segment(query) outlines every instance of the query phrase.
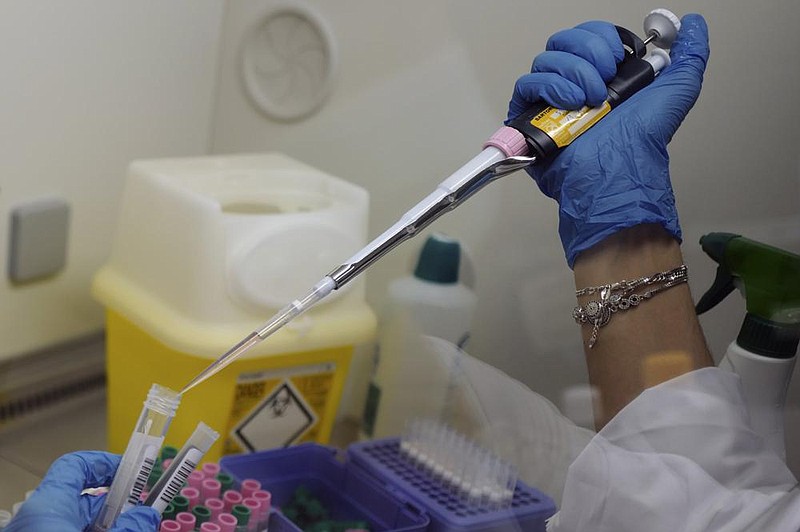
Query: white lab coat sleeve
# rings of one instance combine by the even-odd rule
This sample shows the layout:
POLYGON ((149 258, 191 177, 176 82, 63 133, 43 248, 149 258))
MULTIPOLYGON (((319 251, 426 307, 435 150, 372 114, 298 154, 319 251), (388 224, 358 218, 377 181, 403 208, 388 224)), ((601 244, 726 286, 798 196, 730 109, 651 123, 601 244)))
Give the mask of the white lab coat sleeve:
POLYGON ((697 532, 755 530, 754 524, 769 517, 773 523, 783 523, 773 530, 800 530, 800 498, 794 489, 796 480, 783 461, 765 446, 763 440, 750 429, 748 415, 742 397, 739 379, 735 374, 715 368, 704 368, 679 377, 647 390, 627 406, 596 435, 568 469, 560 511, 547 530, 562 531, 623 532, 627 531, 670 532, 697 532))

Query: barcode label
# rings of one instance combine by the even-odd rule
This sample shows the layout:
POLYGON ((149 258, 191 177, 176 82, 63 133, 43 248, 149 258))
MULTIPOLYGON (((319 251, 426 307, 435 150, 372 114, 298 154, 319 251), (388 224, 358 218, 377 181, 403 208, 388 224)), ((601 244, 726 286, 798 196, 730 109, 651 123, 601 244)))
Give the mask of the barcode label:
POLYGON ((145 457, 128 498, 126 502, 130 505, 137 505, 140 499, 153 468, 156 460, 152 457, 145 457))
POLYGON ((161 500, 168 504, 179 492, 188 478, 189 474, 195 469, 197 464, 191 461, 187 460, 182 464, 169 483, 160 497, 161 500))
POLYGON ((192 447, 181 457, 179 453, 177 463, 173 462, 165 475, 169 480, 165 484, 160 481, 153 491, 160 489, 160 494, 154 493, 148 498, 148 502, 153 501, 151 505, 153 508, 162 513, 166 507, 182 489, 192 471, 194 471, 203 456, 202 452, 196 448, 192 447), (154 500, 153 495, 157 496, 154 500))

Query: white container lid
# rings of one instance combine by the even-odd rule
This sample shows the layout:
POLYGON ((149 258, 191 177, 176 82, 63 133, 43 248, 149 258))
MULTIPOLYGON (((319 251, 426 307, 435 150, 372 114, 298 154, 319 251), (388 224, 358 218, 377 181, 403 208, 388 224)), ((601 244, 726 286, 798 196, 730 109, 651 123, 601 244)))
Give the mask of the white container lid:
MULTIPOLYGON (((213 357, 267 320, 273 313, 293 299, 304 294, 327 273, 367 243, 368 193, 362 188, 278 153, 261 154, 133 161, 130 165, 111 256, 95 277, 92 290, 97 299, 172 348, 213 357)), ((274 352, 291 345, 296 350, 297 336, 303 336, 308 346, 353 343, 347 336, 370 336, 375 321, 365 302, 363 280, 357 280, 331 295, 268 342, 274 352), (323 339, 313 329, 324 321, 328 325, 323 339), (354 332, 348 323, 364 324, 354 332)))

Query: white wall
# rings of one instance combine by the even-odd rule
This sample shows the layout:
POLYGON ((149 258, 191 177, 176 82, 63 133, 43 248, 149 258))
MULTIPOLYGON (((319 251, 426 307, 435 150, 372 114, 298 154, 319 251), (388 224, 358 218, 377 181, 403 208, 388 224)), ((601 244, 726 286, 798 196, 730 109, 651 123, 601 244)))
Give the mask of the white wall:
POLYGON ((4 281, 0 282, 0 358, 12 356, 102 328, 102 308, 89 297, 89 281, 109 251, 127 163, 136 158, 206 153, 209 147, 220 27, 224 5, 213 0, 145 1, 78 0, 67 2, 47 0, 34 2, 0 1, 0 72, 0 254, 4 281), (7 281, 6 270, 10 210, 20 204, 43 196, 64 198, 71 206, 67 266, 57 277, 25 286, 14 286, 7 281))
MULTIPOLYGON (((502 121, 514 82, 553 32, 587 19, 606 19, 640 32, 642 18, 653 5, 636 1, 535 2, 531 0, 370 2, 365 0, 307 1, 329 23, 339 48, 339 77, 331 97, 319 112, 295 124, 275 122, 257 111, 248 98, 239 77, 239 45, 244 31, 274 5, 268 1, 229 4, 224 31, 213 150, 217 152, 279 150, 365 187, 372 193, 371 234, 376 234, 478 150, 482 142, 502 121)), ((800 69, 795 55, 800 46, 800 4, 789 0, 755 3, 744 0, 696 2, 680 0, 665 6, 679 13, 702 11, 711 27, 712 56, 702 97, 671 145, 673 181, 687 239, 684 247, 696 297, 710 284, 715 270, 696 245, 700 235, 713 230, 755 230, 754 238, 769 239, 774 227, 788 217, 792 236, 775 243, 800 248, 797 220, 800 180, 796 140, 800 134, 800 112, 795 102, 800 89, 800 69)), ((570 317, 573 285, 556 234, 556 208, 523 173, 495 184, 433 226, 463 240, 475 260, 480 309, 470 352, 491 362, 555 401, 564 385, 585 381, 585 369, 576 328, 570 317)), ((379 307, 387 281, 405 271, 421 243, 419 238, 386 257, 368 272, 368 299, 379 307)), ((744 306, 733 298, 704 320, 712 348, 719 357, 738 329, 744 306)))

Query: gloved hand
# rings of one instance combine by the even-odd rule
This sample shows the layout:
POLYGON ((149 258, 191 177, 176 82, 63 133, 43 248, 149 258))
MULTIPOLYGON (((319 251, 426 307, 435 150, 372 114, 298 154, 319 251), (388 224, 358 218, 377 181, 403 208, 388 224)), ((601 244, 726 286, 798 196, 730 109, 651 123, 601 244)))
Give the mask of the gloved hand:
MULTIPOLYGON (((120 456, 98 451, 86 451, 67 454, 55 461, 34 493, 22 506, 3 532, 59 532, 82 531, 93 522, 95 516, 101 507, 105 496, 80 495, 85 488, 109 486, 120 462, 120 456)), ((160 515, 150 507, 136 507, 126 512, 119 517, 111 531, 116 532, 156 532, 160 522, 160 515)))
MULTIPOLYGON (((578 255, 621 229, 647 223, 660 224, 680 242, 681 234, 669 173, 669 159, 666 146, 698 97, 709 53, 707 25, 701 15, 683 16, 682 26, 670 51, 672 64, 662 71, 653 82, 620 105, 558 154, 550 164, 531 167, 529 172, 544 193, 560 203, 559 232, 569 266, 573 267, 578 255)), ((547 43, 546 50, 535 58, 531 73, 518 79, 509 108, 509 122, 540 99, 557 108, 573 110, 585 105, 597 106, 607 98, 606 83, 615 76, 617 63, 623 59, 624 50, 614 25, 594 20, 554 34, 547 43)))

